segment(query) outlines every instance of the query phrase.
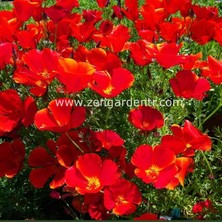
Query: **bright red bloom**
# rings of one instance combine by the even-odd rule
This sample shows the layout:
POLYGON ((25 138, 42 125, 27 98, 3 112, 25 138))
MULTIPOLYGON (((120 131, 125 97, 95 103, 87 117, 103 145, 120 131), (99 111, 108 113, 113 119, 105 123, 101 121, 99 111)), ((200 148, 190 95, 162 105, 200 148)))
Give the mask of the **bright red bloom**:
POLYGON ((112 28, 109 31, 109 33, 105 32, 104 28, 104 24, 111 23, 108 21, 104 21, 101 25, 99 31, 94 33, 93 37, 94 41, 99 42, 101 47, 107 47, 111 49, 111 51, 115 52, 116 53, 120 52, 124 50, 125 43, 129 40, 130 37, 129 30, 126 26, 122 25, 114 26, 108 26, 112 28))
POLYGON ((79 127, 85 120, 86 116, 86 109, 83 107, 73 106, 73 101, 70 99, 65 98, 61 98, 61 99, 54 100, 49 103, 48 108, 47 108, 40 110, 36 113, 34 122, 36 126, 39 130, 47 130, 55 132, 65 132, 70 130, 70 129, 79 127))
POLYGON ((97 3, 100 8, 103 8, 107 6, 108 0, 96 0, 97 3))
POLYGON ((216 84, 221 84, 222 82, 222 61, 220 61, 211 56, 208 56, 208 66, 202 68, 202 74, 206 77, 207 77, 216 84))
POLYGON ((88 63, 84 62, 77 62, 74 60, 70 58, 61 58, 60 60, 59 58, 60 67, 60 71, 57 77, 60 82, 65 85, 65 89, 69 92, 74 93, 78 92, 86 88, 87 87, 89 82, 93 79, 93 75, 95 71, 94 67, 88 63))
POLYGON ((72 10, 74 7, 78 7, 79 5, 79 4, 78 0, 65 0, 67 1, 61 0, 56 0, 56 5, 68 10, 72 10))
MULTIPOLYGON (((61 186, 65 183, 65 172, 66 168, 58 164, 58 162, 56 158, 51 156, 46 150, 45 148, 41 147, 36 147, 35 149, 31 151, 28 161, 29 165, 30 166, 34 168, 31 172, 29 177, 30 181, 34 187, 39 188, 45 187, 44 186, 51 176, 54 176, 50 184, 50 188, 53 189, 57 188, 61 186)), ((55 143, 49 141, 47 144, 50 151, 54 156, 56 155, 55 144, 55 143)))
POLYGON ((0 46, 0 70, 4 68, 5 66, 6 65, 10 63, 12 63, 12 59, 14 47, 12 43, 1 43, 0 46))
POLYGON ((138 4, 138 0, 126 0, 125 3, 125 8, 122 9, 122 11, 128 19, 135 21, 137 18, 138 20, 139 12, 138 8, 139 8, 138 4))
POLYGON ((134 218, 134 220, 158 220, 158 215, 157 214, 149 213, 145 213, 143 214, 138 217, 134 218))
POLYGON ((23 165, 23 163, 25 156, 25 148, 23 143, 19 140, 15 140, 11 143, 7 142, 0 144, 0 177, 7 176, 5 177, 11 178, 15 176, 21 169, 23 165))
POLYGON ((177 171, 177 168, 175 164, 176 158, 176 157, 173 151, 169 148, 165 146, 157 146, 153 148, 151 146, 147 145, 140 145, 135 151, 131 159, 132 164, 136 166, 137 167, 135 171, 136 176, 142 179, 144 183, 150 184, 148 183, 153 183, 154 187, 159 189, 160 188, 164 188, 170 183, 172 178, 176 175, 177 171))
POLYGON ((167 135, 162 138, 162 144, 167 146, 171 148, 174 152, 176 155, 181 153, 185 156, 193 156, 195 150, 200 150, 207 151, 211 150, 212 142, 208 135, 204 134, 198 129, 194 126, 193 127, 192 123, 187 120, 186 120, 183 128, 177 125, 173 125, 171 128, 173 135, 167 135))
POLYGON ((185 70, 177 72, 176 77, 173 78, 169 80, 171 86, 176 96, 185 98, 187 99, 194 98, 198 100, 202 100, 205 96, 205 93, 210 90, 210 84, 205 78, 201 78, 196 75, 196 74, 192 72, 187 70, 185 70))
POLYGON ((17 91, 10 89, 8 90, 7 90, 0 92, 0 136, 4 134, 5 133, 10 132, 16 127, 23 116, 24 114, 23 105, 21 100, 17 92, 17 91))
POLYGON ((102 190, 104 186, 108 186, 113 184, 119 176, 118 172, 118 168, 116 164, 111 160, 106 160, 102 161, 101 157, 99 155, 95 154, 85 154, 81 156, 80 155, 74 166, 69 168, 66 172, 66 184, 70 187, 75 187, 76 191, 81 194, 92 193, 97 193, 101 190, 102 190))
POLYGON ((111 73, 110 73, 106 71, 96 71, 93 77, 93 80, 89 85, 90 88, 102 96, 106 98, 110 98, 114 97, 118 95, 123 91, 131 87, 134 81, 134 77, 132 73, 129 71, 125 69, 120 67, 121 68, 117 68, 113 69, 111 73))
POLYGON ((140 107, 131 110, 128 117, 129 122, 130 122, 137 128, 144 131, 151 131, 157 128, 161 128, 164 124, 164 119, 162 114, 156 109, 149 106, 138 106, 140 107))
POLYGON ((131 54, 132 59, 133 59, 135 64, 142 66, 144 66, 150 64, 153 60, 154 56, 157 52, 157 50, 154 44, 149 42, 145 40, 138 40, 138 41, 134 43, 130 43, 129 47, 131 54))
POLYGON ((186 63, 186 61, 187 57, 183 55, 179 55, 179 51, 182 45, 178 45, 174 43, 162 43, 157 45, 157 50, 158 50, 155 56, 156 61, 163 67, 165 68, 169 68, 173 66, 181 64, 186 63))
POLYGON ((50 7, 44 9, 45 14, 55 23, 57 23, 70 14, 70 11, 62 7, 57 5, 54 5, 50 7))
POLYGON ((112 210, 112 214, 113 213, 117 215, 128 215, 134 212, 135 212, 137 205, 139 205, 142 201, 142 196, 138 188, 135 184, 128 181, 129 180, 122 179, 118 179, 115 184, 109 187, 104 190, 104 203, 105 207, 109 210, 112 210))
POLYGON ((213 21, 206 19, 201 19, 199 20, 195 20, 192 24, 191 28, 190 29, 191 34, 191 38, 199 44, 203 45, 207 43, 212 40, 213 40, 215 32, 214 29, 215 23, 213 21))
POLYGON ((22 60, 22 61, 24 65, 19 65, 14 74, 13 78, 17 84, 18 83, 19 83, 35 87, 31 89, 32 93, 37 96, 41 96, 46 92, 48 84, 50 84, 55 77, 57 72, 58 66, 58 54, 55 52, 47 48, 46 48, 41 51, 34 49, 29 51, 23 55, 22 60))
POLYGON ((102 147, 108 150, 112 147, 122 146, 124 144, 124 140, 115 132, 111 130, 103 130, 105 131, 97 132, 95 133, 96 139, 100 141, 101 143, 101 147, 102 147))
POLYGON ((31 16, 37 21, 40 21, 42 17, 41 12, 42 14, 42 9, 41 5, 43 0, 15 0, 14 2, 13 0, 14 10, 14 11, 18 19, 24 22, 28 20, 31 16))

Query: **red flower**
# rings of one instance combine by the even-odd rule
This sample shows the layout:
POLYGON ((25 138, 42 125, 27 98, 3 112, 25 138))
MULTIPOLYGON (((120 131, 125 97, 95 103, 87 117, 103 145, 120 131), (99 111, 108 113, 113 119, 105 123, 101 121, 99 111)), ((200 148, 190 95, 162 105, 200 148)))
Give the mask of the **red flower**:
POLYGON ((157 188, 163 188, 167 186, 171 181, 174 176, 175 176, 177 172, 177 168, 175 164, 176 158, 176 157, 173 151, 169 148, 165 146, 157 146, 153 148, 151 146, 147 145, 140 145, 135 151, 131 159, 132 164, 136 166, 137 167, 135 171, 136 176, 142 179, 144 183, 150 184, 148 183, 153 183, 154 187, 157 188))
POLYGON ((10 63, 12 63, 13 50, 13 46, 14 47, 12 43, 1 43, 0 46, 0 70, 4 68, 5 66, 6 65, 10 63))
POLYGON ((164 122, 163 115, 157 110, 149 106, 140 106, 136 109, 132 109, 129 114, 128 120, 137 128, 144 131, 151 131, 157 128, 161 128, 164 124, 164 122))
POLYGON ((115 132, 110 130, 103 130, 105 131, 97 132, 95 134, 96 139, 100 141, 101 143, 101 147, 102 147, 108 150, 112 147, 116 147, 121 146, 124 144, 124 140, 115 132))
POLYGON ((77 107, 79 106, 74 107, 71 99, 62 98, 60 99, 54 100, 49 103, 48 108, 47 108, 40 110, 36 113, 34 122, 36 126, 39 130, 47 130, 55 132, 65 132, 70 130, 70 129, 79 127, 85 120, 86 111, 84 107, 77 107))
POLYGON ((194 98, 198 100, 202 100, 204 97, 206 92, 210 90, 210 84, 206 79, 198 77, 195 73, 192 72, 187 70, 182 70, 184 71, 179 71, 174 78, 170 79, 170 84, 176 96, 181 97, 183 97, 187 99, 194 98))
POLYGON ((183 56, 185 55, 180 55, 178 54, 180 49, 182 45, 178 45, 174 43, 160 43, 162 44, 158 44, 157 47, 158 50, 155 56, 155 58, 160 65, 165 68, 169 68, 173 66, 185 63, 188 58, 189 57, 183 56))
POLYGON ((95 70, 92 65, 89 64, 85 62, 77 62, 74 60, 70 58, 62 58, 59 60, 60 66, 60 71, 57 77, 59 81, 65 85, 67 91, 71 93, 75 93, 80 91, 86 88, 89 82, 92 80, 95 70))
POLYGON ((58 66, 58 54, 55 52, 47 48, 46 48, 41 51, 34 49, 29 51, 22 56, 22 61, 25 65, 19 65, 16 71, 15 71, 13 79, 14 79, 16 83, 19 83, 34 87, 31 91, 34 95, 39 96, 41 96, 46 92, 48 84, 50 84, 55 77, 57 72, 58 66))
POLYGON ((41 12, 42 14, 42 9, 41 5, 43 1, 44 0, 15 0, 14 2, 13 0, 14 10, 14 11, 18 19, 24 22, 28 20, 31 16, 37 21, 40 21, 42 17, 41 12))
POLYGON ((113 184, 119 176, 117 172, 118 170, 117 166, 114 162, 110 160, 106 160, 102 161, 101 157, 99 155, 95 154, 85 154, 81 156, 80 155, 74 166, 69 168, 66 172, 66 184, 70 187, 75 187, 76 191, 81 194, 92 193, 97 193, 101 190, 102 190, 104 186, 107 186, 113 184))
POLYGON ((216 84, 221 84, 222 82, 222 61, 218 61, 218 60, 211 56, 208 56, 208 66, 202 68, 202 74, 206 77, 210 78, 210 80, 214 82, 216 84))
POLYGON ((135 184, 128 181, 129 180, 122 179, 118 179, 115 184, 109 187, 104 190, 104 203, 105 207, 109 210, 112 210, 112 214, 113 213, 117 215, 128 215, 133 213, 136 209, 137 205, 139 205, 142 201, 142 196, 138 188, 135 184))
POLYGON ((106 30, 106 29, 104 30, 104 24, 108 23, 109 25, 109 21, 106 21, 102 23, 100 27, 100 31, 94 33, 93 36, 94 41, 99 42, 101 47, 107 47, 111 49, 111 51, 115 52, 116 53, 120 52, 125 49, 124 47, 126 42, 128 41, 130 37, 129 30, 126 26, 122 25, 114 26, 108 26, 111 28, 108 33, 103 31, 107 31, 106 30))
POLYGON ((146 213, 144 214, 143 214, 138 217, 134 218, 134 220, 158 220, 158 215, 156 214, 150 213, 146 213))
MULTIPOLYGON (((34 168, 31 172, 29 177, 30 181, 34 187, 38 188, 42 188, 49 179, 50 177, 54 176, 50 184, 50 188, 53 189, 57 188, 61 186, 65 183, 65 174, 66 168, 58 164, 58 162, 56 158, 51 156, 46 150, 45 148, 41 147, 36 147, 35 149, 31 151, 28 161, 29 165, 30 166, 34 168)), ((49 149, 54 156, 56 155, 55 144, 54 142, 50 142, 49 140, 47 144, 49 149)))
POLYGON ((23 143, 19 140, 15 140, 11 143, 7 142, 0 144, 0 177, 7 176, 5 177, 11 178, 13 177, 19 172, 23 165, 23 163, 25 156, 25 148, 23 143))
POLYGON ((199 44, 203 45, 214 39, 213 38, 215 33, 215 32, 214 28, 215 24, 212 20, 210 20, 203 18, 205 19, 195 20, 192 24, 192 25, 190 29, 191 34, 191 38, 199 44))
POLYGON ((204 134, 194 126, 193 127, 192 123, 187 120, 186 120, 183 128, 177 125, 173 125, 171 128, 173 135, 167 135, 162 138, 162 144, 168 146, 173 150, 176 155, 182 153, 186 156, 193 156, 195 150, 199 150, 208 151, 211 149, 212 143, 210 137, 205 134, 204 134))
POLYGON ((133 21, 137 20, 139 15, 139 11, 138 8, 139 8, 138 4, 138 0, 126 0, 125 3, 125 8, 122 9, 122 11, 128 19, 133 20, 133 21))
POLYGON ((93 80, 89 85, 90 88, 102 96, 106 98, 112 98, 118 95, 123 91, 126 89, 131 87, 134 81, 134 77, 132 73, 129 71, 123 68, 117 68, 113 69, 111 73, 110 73, 106 71, 96 71, 93 77, 93 80))
POLYGON ((0 136, 4 134, 6 132, 11 132, 18 124, 20 120, 23 116, 23 105, 21 100, 17 92, 17 91, 10 89, 8 90, 7 90, 0 92, 0 136))

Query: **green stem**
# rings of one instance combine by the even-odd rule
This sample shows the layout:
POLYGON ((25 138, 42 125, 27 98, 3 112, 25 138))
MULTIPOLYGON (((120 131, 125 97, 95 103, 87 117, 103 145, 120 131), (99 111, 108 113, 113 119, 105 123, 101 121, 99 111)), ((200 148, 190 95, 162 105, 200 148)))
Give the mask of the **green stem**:
POLYGON ((108 127, 108 122, 111 112, 111 108, 108 108, 108 109, 105 120, 105 127, 106 129, 110 127, 108 127))
POLYGON ((201 153, 206 163, 211 175, 213 176, 213 172, 209 162, 205 155, 203 151, 201 149, 201 153))
POLYGON ((67 202, 63 199, 62 200, 68 208, 70 211, 70 213, 73 219, 78 220, 79 220, 78 216, 76 214, 67 202))
POLYGON ((214 115, 222 106, 222 103, 220 103, 216 109, 209 115, 203 120, 202 125, 214 115))
POLYGON ((72 140, 72 139, 67 132, 66 135, 72 143, 73 145, 77 147, 80 151, 80 152, 84 153, 84 152, 77 143, 76 144, 74 140, 72 140))

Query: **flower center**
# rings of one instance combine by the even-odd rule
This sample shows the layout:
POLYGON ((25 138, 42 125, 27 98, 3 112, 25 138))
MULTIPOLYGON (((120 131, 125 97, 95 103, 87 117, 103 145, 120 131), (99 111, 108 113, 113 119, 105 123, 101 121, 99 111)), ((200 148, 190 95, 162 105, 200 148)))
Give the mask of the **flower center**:
POLYGON ((145 171, 148 177, 150 177, 152 179, 156 179, 159 174, 159 168, 157 166, 153 165, 151 167, 145 171))
POLYGON ((100 180, 96 177, 88 177, 87 180, 88 182, 87 189, 93 191, 91 190, 95 190, 98 189, 101 185, 100 180))

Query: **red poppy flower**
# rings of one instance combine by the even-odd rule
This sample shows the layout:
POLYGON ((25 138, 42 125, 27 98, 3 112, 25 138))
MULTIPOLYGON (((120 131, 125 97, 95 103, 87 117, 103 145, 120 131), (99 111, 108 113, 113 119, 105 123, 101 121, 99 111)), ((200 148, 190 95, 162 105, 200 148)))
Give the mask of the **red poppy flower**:
POLYGON ((139 205, 142 201, 142 196, 138 188, 135 184, 124 179, 118 179, 115 184, 109 187, 104 190, 104 203, 105 207, 109 210, 112 210, 112 214, 113 213, 117 215, 128 215, 133 213, 136 209, 137 205, 139 205))
POLYGON ((71 99, 63 98, 55 100, 54 100, 49 103, 48 108, 47 108, 40 110, 36 113, 34 122, 36 126, 39 130, 47 130, 55 132, 65 132, 70 130, 70 129, 79 127, 85 120, 86 111, 84 107, 77 107, 79 106, 74 107, 71 99))
POLYGON ((70 14, 70 11, 62 7, 57 5, 53 5, 53 6, 46 8, 44 8, 44 11, 47 16, 55 23, 57 23, 70 14))
POLYGON ((120 67, 121 68, 117 68, 113 69, 111 73, 110 73, 106 71, 96 71, 93 77, 93 80, 89 85, 90 88, 102 96, 106 98, 112 98, 118 95, 123 91, 126 89, 131 87, 134 81, 134 77, 132 73, 129 71, 125 69, 120 67))
POLYGON ((158 50, 155 56, 156 61, 163 67, 167 69, 173 66, 185 63, 188 58, 188 57, 183 55, 179 55, 179 51, 182 45, 178 45, 174 43, 161 43, 157 45, 157 48, 158 50))
POLYGON ((174 176, 166 187, 167 189, 172 190, 180 184, 180 185, 184 186, 184 183, 185 177, 188 173, 193 171, 192 167, 193 165, 193 160, 192 158, 184 157, 179 157, 178 159, 177 157, 175 164, 177 168, 177 172, 175 176, 174 176))
POLYGON ((117 165, 111 160, 106 160, 102 161, 101 157, 99 155, 95 154, 85 154, 81 156, 80 156, 73 167, 70 167, 66 172, 66 184, 70 187, 75 187, 76 191, 81 194, 92 193, 98 193, 105 186, 107 186, 113 184, 119 176, 118 172, 117 174, 118 169, 117 165))
POLYGON ((18 19, 24 22, 28 20, 31 16, 37 21, 40 21, 42 17, 41 12, 42 14, 42 9, 41 5, 43 1, 44 0, 16 0, 14 1, 13 2, 15 15, 16 15, 18 19))
POLYGON ((145 40, 138 40, 138 41, 134 43, 130 43, 129 47, 131 54, 132 59, 133 59, 135 64, 142 66, 148 65, 148 64, 152 63, 155 53, 157 53, 157 50, 154 44, 149 42, 145 40))
POLYGON ((121 67, 122 63, 119 57, 115 54, 111 52, 107 52, 104 50, 100 48, 95 48, 87 52, 86 56, 89 63, 94 66, 97 71, 105 71, 112 72, 113 69, 121 67))
POLYGON ((106 21, 100 25, 100 30, 94 33, 93 36, 93 40, 97 42, 97 43, 99 42, 101 47, 107 47, 111 49, 111 51, 115 52, 116 53, 123 51, 124 49, 125 44, 129 39, 130 38, 129 29, 125 26, 124 25, 112 26, 112 28, 109 33, 104 32, 104 23, 110 22, 108 21, 106 21))
POLYGON ((96 0, 97 3, 100 8, 103 8, 107 6, 108 0, 96 0))
POLYGON ((91 218, 97 220, 108 220, 110 216, 110 214, 107 210, 104 205, 104 194, 102 193, 97 193, 95 194, 88 194, 84 195, 84 205, 88 206, 88 212, 91 218))
POLYGON ((24 115, 21 121, 22 121, 22 124, 26 127, 27 127, 34 123, 34 118, 37 111, 37 106, 35 100, 30 96, 26 98, 23 103, 24 113, 24 115))
POLYGON ((175 154, 174 153, 171 149, 166 146, 157 146, 153 148, 151 146, 147 145, 140 145, 135 151, 131 159, 132 164, 136 166, 137 167, 135 171, 136 176, 140 178, 146 183, 153 183, 154 187, 159 189, 160 188, 164 188, 171 182, 172 178, 176 175, 177 171, 177 168, 175 164, 176 158, 175 154))
POLYGON ((202 74, 206 77, 210 78, 210 80, 216 84, 221 84, 222 82, 222 61, 220 61, 211 56, 208 56, 208 66, 202 68, 202 74))
POLYGON ((13 78, 17 84, 18 83, 19 83, 31 86, 35 87, 30 91, 35 95, 38 96, 42 96, 45 92, 47 88, 48 84, 50 84, 55 77, 57 72, 58 66, 58 54, 55 52, 47 48, 46 48, 41 51, 34 49, 29 51, 23 55, 22 60, 24 64, 25 65, 19 65, 14 74, 13 78), (38 61, 38 63, 35 62, 38 61))
POLYGON ((15 176, 21 169, 23 165, 23 163, 25 156, 25 148, 23 143, 19 140, 15 140, 11 143, 7 142, 0 144, 0 177, 7 176, 5 177, 11 178, 15 176))
POLYGON ((13 53, 13 49, 14 47, 12 43, 1 43, 0 46, 0 70, 4 68, 5 66, 6 65, 13 62, 12 59, 13 53))
POLYGON ((140 107, 131 110, 128 117, 129 122, 130 122, 137 128, 144 131, 151 131, 157 128, 161 128, 164 124, 164 119, 162 113, 157 110, 156 109, 149 106, 138 106, 140 107))
MULTIPOLYGON (((66 168, 58 164, 58 162, 56 158, 51 156, 46 150, 45 148, 41 147, 36 147, 35 149, 31 151, 28 161, 29 165, 33 168, 31 172, 29 177, 30 181, 34 187, 39 188, 43 188, 46 183, 49 179, 50 177, 54 176, 51 182, 50 183, 50 188, 53 189, 57 188, 61 186, 65 183, 65 174, 66 168)), ((47 144, 50 151, 54 156, 56 155, 55 150, 55 143, 51 141, 50 143, 50 140, 47 144)))
POLYGON ((145 213, 143 214, 138 217, 134 218, 134 220, 144 220, 142 221, 151 220, 158 220, 158 215, 157 214, 149 213, 145 213))
POLYGON ((121 10, 127 18, 134 21, 138 19, 139 13, 139 9, 138 11, 139 6, 138 5, 138 1, 136 0, 126 0, 125 3, 125 8, 124 8, 121 10))
POLYGON ((207 43, 212 40, 213 40, 215 32, 214 30, 215 22, 211 21, 213 20, 204 19, 196 20, 192 23, 190 30, 191 34, 191 38, 199 44, 203 45, 207 43))
POLYGON ((183 97, 187 99, 194 98, 198 100, 202 100, 205 96, 205 93, 210 90, 210 84, 206 79, 198 77, 195 73, 192 72, 187 70, 182 70, 184 71, 179 71, 174 78, 170 79, 169 81, 175 95, 179 97, 183 97))
POLYGON ((7 90, 0 92, 0 136, 4 134, 4 133, 11 132, 18 124, 21 119, 24 115, 23 104, 17 92, 17 91, 10 89, 8 90, 7 90))
POLYGON ((115 132, 111 130, 103 130, 105 131, 97 132, 96 131, 95 136, 97 140, 101 142, 101 147, 102 147, 108 150, 112 147, 121 146, 124 144, 124 140, 115 132))
POLYGON ((195 150, 199 150, 208 151, 211 149, 212 144, 211 140, 208 135, 204 134, 198 129, 194 126, 193 127, 192 123, 187 120, 186 120, 183 128, 177 125, 173 125, 171 128, 173 135, 167 135, 162 138, 162 144, 168 146, 173 150, 176 155, 181 153, 185 156, 193 156, 195 150))
POLYGON ((60 82, 65 85, 67 91, 71 93, 75 93, 80 91, 86 88, 89 82, 93 79, 93 75, 95 71, 94 67, 88 63, 84 62, 77 62, 74 60, 70 58, 61 58, 60 60, 59 58, 60 67, 60 71, 57 77, 60 82))

